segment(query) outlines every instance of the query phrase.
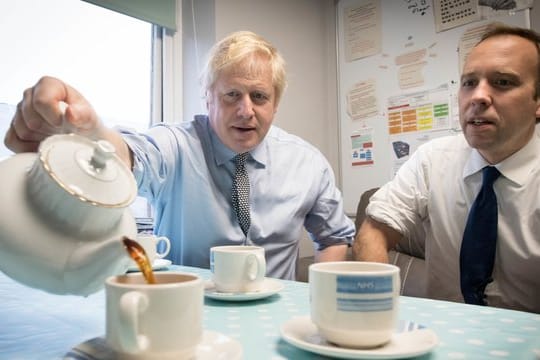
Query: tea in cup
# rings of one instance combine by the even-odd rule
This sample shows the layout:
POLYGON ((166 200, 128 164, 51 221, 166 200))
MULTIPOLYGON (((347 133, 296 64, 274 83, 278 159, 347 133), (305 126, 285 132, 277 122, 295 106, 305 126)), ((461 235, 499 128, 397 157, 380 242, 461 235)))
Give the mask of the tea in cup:
MULTIPOLYGON (((171 244, 169 238, 152 234, 140 233, 136 236, 136 240, 144 249, 146 253, 151 264, 157 259, 164 258, 170 251, 171 244)), ((130 266, 138 266, 133 260, 130 266)))
POLYGON ((134 273, 109 277, 105 282, 106 302, 106 341, 108 345, 115 353, 115 358, 144 359, 190 359, 196 354, 196 348, 202 339, 203 333, 202 321, 203 317, 204 291, 203 280, 194 274, 171 272, 155 273, 156 284, 147 284, 141 273, 134 273))
POLYGON ((398 308, 400 285, 399 267, 389 264, 370 262, 343 261, 339 262, 323 262, 310 265, 309 270, 309 279, 311 318, 321 335, 327 340, 340 346, 352 348, 370 348, 380 346, 388 342, 394 333, 398 320, 398 308))
POLYGON ((233 245, 231 246, 218 246, 210 248, 210 269, 212 273, 212 279, 218 292, 252 292, 261 290, 265 278, 266 270, 265 254, 264 248, 256 246, 233 245))

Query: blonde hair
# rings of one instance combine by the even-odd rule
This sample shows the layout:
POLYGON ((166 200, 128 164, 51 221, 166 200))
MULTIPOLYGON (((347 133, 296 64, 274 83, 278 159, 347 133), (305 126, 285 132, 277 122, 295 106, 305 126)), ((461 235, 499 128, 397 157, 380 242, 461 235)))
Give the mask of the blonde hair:
POLYGON ((202 74, 201 79, 202 86, 206 93, 210 91, 219 75, 226 71, 239 71, 244 75, 248 75, 252 76, 260 72, 263 66, 260 60, 268 60, 272 70, 272 81, 275 92, 275 104, 277 105, 286 87, 286 80, 285 61, 277 49, 270 43, 259 35, 249 31, 238 31, 229 35, 214 45, 209 53, 207 62, 202 74), (246 69, 240 69, 242 65, 246 69))

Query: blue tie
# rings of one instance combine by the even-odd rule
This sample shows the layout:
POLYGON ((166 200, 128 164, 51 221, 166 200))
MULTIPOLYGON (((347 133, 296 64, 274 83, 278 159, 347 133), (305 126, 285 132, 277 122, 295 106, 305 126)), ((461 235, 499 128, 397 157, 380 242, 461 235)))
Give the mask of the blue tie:
POLYGON ((496 248, 498 215, 497 204, 497 199, 493 188, 493 184, 501 173, 493 166, 488 166, 483 169, 483 179, 482 186, 470 210, 465 229, 462 242, 460 256, 460 275, 461 289, 465 302, 471 304, 486 305, 484 292, 487 284, 493 280, 491 276, 494 264, 496 248))

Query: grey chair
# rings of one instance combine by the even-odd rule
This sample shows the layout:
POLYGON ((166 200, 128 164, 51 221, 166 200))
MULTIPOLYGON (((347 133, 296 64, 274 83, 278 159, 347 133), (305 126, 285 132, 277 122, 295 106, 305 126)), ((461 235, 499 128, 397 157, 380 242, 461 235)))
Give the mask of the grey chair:
MULTIPOLYGON (((400 293, 407 296, 422 297, 426 297, 426 284, 427 278, 426 267, 424 257, 425 251, 423 239, 408 239, 402 238, 394 250, 389 250, 389 262, 400 267, 401 285, 401 289, 400 293)), ((379 188, 374 188, 366 191, 361 195, 357 208, 355 223, 356 229, 359 229, 366 216, 365 211, 371 197, 379 188)), ((307 282, 308 280, 308 266, 314 262, 314 256, 299 258, 297 265, 297 280, 307 282)), ((350 247, 347 254, 347 260, 352 260, 352 252, 350 247)))
MULTIPOLYGON (((425 247, 423 239, 409 239, 401 238, 395 249, 389 251, 389 262, 400 267, 401 285, 401 295, 419 297, 426 297, 426 292, 427 274, 425 260, 425 247)), ((366 191, 361 195, 357 209, 355 223, 357 232, 366 216, 365 211, 371 197, 379 188, 374 188, 366 191)))

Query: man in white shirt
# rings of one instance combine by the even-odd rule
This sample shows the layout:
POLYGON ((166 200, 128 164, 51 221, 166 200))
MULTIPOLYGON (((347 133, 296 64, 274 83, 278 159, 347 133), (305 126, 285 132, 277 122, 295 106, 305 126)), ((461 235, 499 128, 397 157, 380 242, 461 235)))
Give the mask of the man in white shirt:
MULTIPOLYGON (((410 238, 419 229, 425 232, 425 254, 428 274, 427 295, 433 298, 464 302, 463 280, 468 276, 467 264, 459 261, 463 256, 462 241, 469 211, 482 185, 482 168, 493 165, 501 174, 493 185, 497 200, 498 212, 495 248, 491 275, 481 289, 480 304, 540 313, 540 187, 540 138, 535 129, 536 120, 540 114, 539 81, 540 74, 539 35, 529 30, 498 25, 490 28, 470 53, 463 68, 459 93, 460 122, 464 134, 434 140, 420 147, 402 167, 393 180, 382 187, 372 198, 366 212, 368 216, 359 230, 353 246, 354 259, 387 262, 387 251, 393 248, 401 237, 410 238)), ((475 256, 488 256, 486 247, 480 247, 475 256)))

